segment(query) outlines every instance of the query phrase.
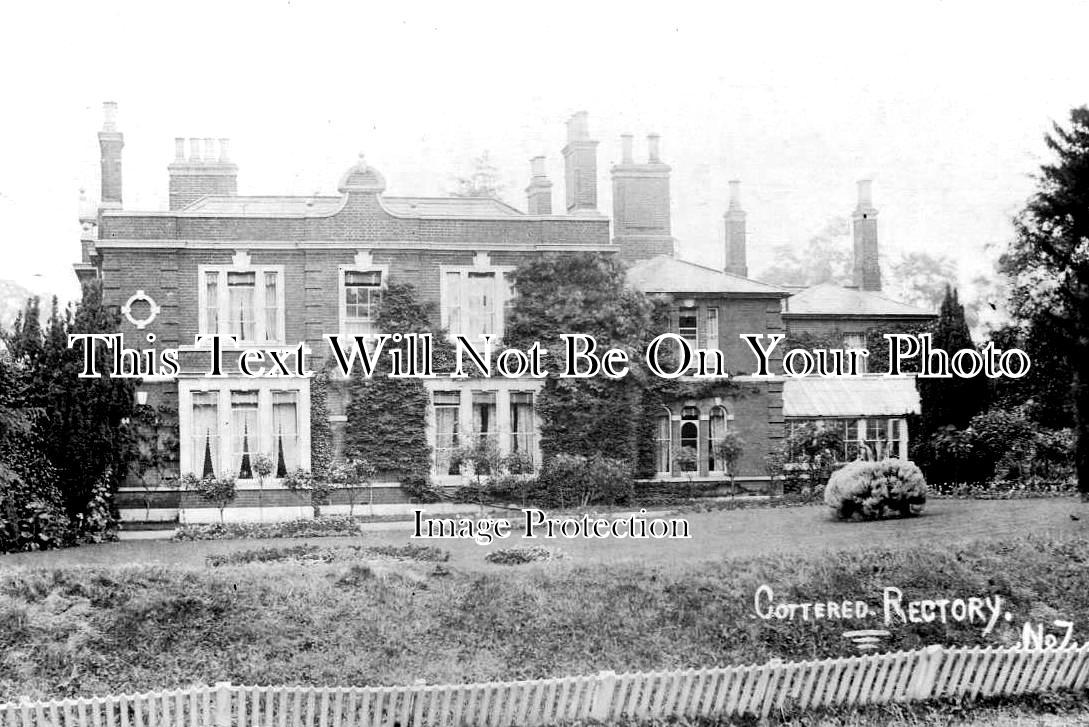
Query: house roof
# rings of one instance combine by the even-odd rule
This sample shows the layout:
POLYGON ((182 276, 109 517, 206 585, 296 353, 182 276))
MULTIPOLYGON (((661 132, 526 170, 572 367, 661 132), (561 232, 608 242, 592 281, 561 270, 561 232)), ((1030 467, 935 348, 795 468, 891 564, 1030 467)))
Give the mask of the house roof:
POLYGON ((914 377, 891 377, 876 375, 852 377, 820 377, 786 378, 783 388, 783 413, 785 417, 811 417, 898 416, 920 412, 920 401, 914 377))
POLYGON ((343 203, 343 196, 204 196, 177 212, 184 215, 206 216, 255 217, 299 217, 313 215, 333 214, 343 203))
MULTIPOLYGON (((344 196, 206 196, 176 212, 185 216, 259 217, 282 218, 332 215, 344 204, 344 196)), ((381 196, 381 203, 391 214, 402 217, 479 218, 504 218, 525 216, 521 211, 499 200, 490 198, 446 197, 391 197, 381 196)))
POLYGON ((627 281, 636 289, 646 293, 672 293, 676 294, 693 293, 735 293, 783 296, 788 294, 785 289, 668 256, 660 255, 634 264, 627 270, 627 281))
POLYGON ((392 213, 403 216, 468 217, 510 217, 525 216, 521 211, 497 199, 485 197, 389 197, 383 196, 381 200, 384 206, 392 213))
POLYGON ((783 315, 847 315, 861 317, 871 316, 934 317, 934 312, 896 301, 877 292, 867 291, 830 284, 822 284, 803 289, 790 297, 783 315))

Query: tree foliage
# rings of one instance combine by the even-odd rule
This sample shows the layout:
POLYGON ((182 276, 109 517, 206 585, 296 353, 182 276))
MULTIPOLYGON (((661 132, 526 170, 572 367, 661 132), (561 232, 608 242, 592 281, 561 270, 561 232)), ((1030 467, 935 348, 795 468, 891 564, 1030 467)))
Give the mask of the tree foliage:
POLYGON ((456 188, 450 195, 456 197, 482 197, 499 199, 503 189, 502 179, 499 170, 490 159, 489 153, 486 149, 480 156, 473 159, 472 168, 468 175, 456 178, 456 188))
MULTIPOLYGON (((414 378, 393 378, 389 376, 388 358, 383 355, 371 379, 356 375, 349 383, 350 400, 346 412, 345 451, 349 456, 365 460, 381 475, 397 477, 410 495, 422 501, 433 501, 438 497, 430 485, 431 450, 426 437, 426 420, 430 398, 421 380, 414 378)), ((377 328, 383 332, 418 333, 432 332, 434 337, 436 370, 448 367, 451 356, 443 331, 433 332, 433 307, 419 303, 412 285, 391 285, 385 291, 377 313, 377 328)), ((404 345, 391 340, 387 344, 387 351, 404 345)))
MULTIPOLYGON (((66 513, 73 526, 81 531, 75 537, 98 537, 93 531, 103 519, 91 511, 100 509, 104 490, 107 506, 113 493, 126 477, 131 463, 139 456, 129 419, 134 416, 134 384, 132 380, 107 377, 79 378, 84 356, 83 345, 68 347, 68 335, 83 333, 113 333, 118 330, 119 315, 103 306, 101 282, 95 281, 85 284, 81 301, 74 311, 62 311, 54 297, 49 318, 44 330, 40 322, 40 307, 37 298, 29 301, 12 332, 6 339, 11 355, 27 369, 24 405, 42 412, 34 419, 32 436, 45 457, 55 470, 66 513)), ((99 343, 98 368, 101 373, 109 370, 110 351, 99 343)))
POLYGON ((544 357, 544 367, 551 372, 537 401, 537 412, 542 421, 540 447, 545 458, 563 454, 591 457, 598 455, 635 463, 641 461, 641 441, 651 436, 645 413, 644 398, 651 378, 642 365, 645 348, 656 331, 666 330, 662 322, 663 301, 652 299, 626 286, 624 265, 614 257, 596 253, 556 256, 544 255, 522 265, 512 273, 516 294, 507 324, 507 342, 522 349, 539 340, 551 350, 544 357), (586 334, 593 337, 601 349, 616 348, 626 351, 631 372, 618 380, 601 376, 561 379, 556 376, 566 365, 565 357, 558 348, 561 334, 586 334))
MULTIPOLYGON (((950 379, 927 378, 918 380, 921 415, 921 435, 928 437, 942 427, 951 425, 960 428, 964 428, 973 416, 986 408, 988 401, 988 380, 981 374, 971 378, 962 378, 954 375, 950 379)), ((956 290, 948 287, 933 331, 932 344, 935 349, 943 349, 951 356, 958 350, 975 348, 965 319, 964 308, 959 302, 956 290)))
MULTIPOLYGON (((1002 270, 1013 277, 1011 310, 1019 322, 1048 343, 1069 364, 1068 397, 1073 404, 1077 438, 1076 467, 1079 490, 1089 498, 1089 374, 1085 374, 1089 353, 1089 106, 1072 109, 1068 126, 1055 125, 1044 139, 1054 160, 1042 166, 1036 178, 1037 189, 1015 221, 1016 234, 1001 262, 1002 270)), ((1061 371, 1044 372, 1057 377, 1061 371)))
POLYGON ((853 261, 851 247, 849 219, 838 217, 829 221, 821 231, 815 235, 803 246, 792 244, 779 245, 773 248, 774 265, 762 271, 760 278, 770 283, 792 286, 810 286, 828 283, 845 286, 852 282, 853 261))

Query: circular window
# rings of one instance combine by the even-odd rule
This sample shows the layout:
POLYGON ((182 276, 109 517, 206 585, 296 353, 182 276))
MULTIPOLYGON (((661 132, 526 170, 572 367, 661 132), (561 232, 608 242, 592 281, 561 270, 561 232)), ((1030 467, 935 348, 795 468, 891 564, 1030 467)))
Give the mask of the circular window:
POLYGON ((121 313, 138 329, 143 329, 154 321, 161 309, 150 296, 142 290, 138 290, 132 295, 121 309, 121 313))

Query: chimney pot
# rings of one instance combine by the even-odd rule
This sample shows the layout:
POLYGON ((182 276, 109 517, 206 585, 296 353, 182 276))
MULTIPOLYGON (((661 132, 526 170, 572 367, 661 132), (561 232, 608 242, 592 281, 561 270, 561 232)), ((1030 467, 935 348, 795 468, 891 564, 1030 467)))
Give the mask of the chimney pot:
POLYGON ((572 141, 589 140, 588 115, 587 111, 579 111, 572 115, 568 123, 568 140, 572 141))
POLYGON ((185 139, 178 136, 175 140, 175 161, 182 162, 185 160, 185 139))
POLYGON ((622 164, 633 164, 633 138, 632 134, 621 134, 622 154, 622 164))
POLYGON ((102 131, 107 132, 115 132, 117 129, 117 116, 118 106, 116 102, 108 101, 103 103, 104 118, 102 131))
POLYGON ((546 157, 542 156, 536 156, 530 160, 531 162, 531 177, 547 177, 545 166, 546 157))
POLYGON ((660 135, 653 133, 648 135, 647 139, 648 143, 648 161, 652 163, 656 163, 660 161, 659 154, 659 145, 660 135))
POLYGON ((204 161, 209 162, 215 162, 215 157, 214 144, 215 140, 212 138, 204 138, 204 161))
POLYGON ((731 180, 729 183, 729 210, 741 210, 741 180, 731 180))
POLYGON ((867 179, 858 181, 858 205, 860 209, 868 209, 872 207, 872 180, 867 179))
POLYGON ((189 161, 194 162, 200 161, 201 157, 201 140, 198 138, 189 138, 190 150, 189 161))
POLYGON ((229 146, 230 140, 227 138, 219 138, 219 160, 221 163, 225 163, 229 162, 229 146))

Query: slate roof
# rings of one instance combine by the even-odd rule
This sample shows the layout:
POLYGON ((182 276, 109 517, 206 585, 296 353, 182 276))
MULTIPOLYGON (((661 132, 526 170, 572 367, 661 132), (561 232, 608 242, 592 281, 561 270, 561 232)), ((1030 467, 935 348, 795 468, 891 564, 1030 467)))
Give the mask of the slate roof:
POLYGON ((934 317, 934 312, 896 301, 879 293, 829 284, 822 284, 803 289, 790 297, 787 301, 785 315, 848 315, 862 317, 873 316, 934 317))
POLYGON ((824 418, 862 416, 899 416, 920 412, 920 401, 914 377, 888 377, 880 375, 865 375, 856 377, 820 377, 788 378, 784 380, 783 391, 784 417, 824 418))
POLYGON ((521 211, 497 199, 491 198, 463 197, 389 197, 383 196, 380 201, 392 213, 403 216, 468 217, 515 217, 526 216, 521 211))
POLYGON ((630 285, 645 293, 671 293, 675 294, 728 293, 761 294, 771 296, 785 296, 789 293, 785 289, 668 256, 660 255, 631 265, 627 272, 627 279, 630 285))
POLYGON ((205 196, 178 211, 181 215, 244 217, 301 217, 309 215, 333 214, 343 203, 343 196, 205 196))
MULTIPOLYGON (((284 218, 331 215, 339 209, 344 201, 343 196, 208 196, 197 200, 177 213, 186 216, 208 216, 284 218)), ((427 197, 391 197, 381 196, 381 204, 392 214, 403 217, 474 218, 505 218, 526 216, 521 211, 499 200, 490 198, 427 197)))

